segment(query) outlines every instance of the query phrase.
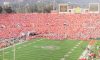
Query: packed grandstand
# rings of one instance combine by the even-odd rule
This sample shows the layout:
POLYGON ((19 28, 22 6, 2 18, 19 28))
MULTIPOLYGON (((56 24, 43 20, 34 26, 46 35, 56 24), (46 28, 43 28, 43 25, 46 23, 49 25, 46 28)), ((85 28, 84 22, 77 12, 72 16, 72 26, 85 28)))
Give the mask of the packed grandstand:
MULTIPOLYGON (((12 1, 8 0, 10 1, 2 1, 2 3, 0 5, 0 60, 100 60, 100 19, 100 13, 99 9, 100 3, 93 3, 94 1, 89 3, 85 5, 80 3, 81 4, 74 4, 70 2, 63 3, 55 0, 52 0, 52 2, 49 1, 48 3, 42 0, 37 0, 37 3, 34 3, 34 5, 31 0, 30 0, 31 2, 27 2, 27 3, 23 0, 22 0, 19 2, 21 3, 12 1), (87 8, 83 6, 87 6, 89 8, 87 8)), ((33 1, 36 2, 35 0, 33 1)))

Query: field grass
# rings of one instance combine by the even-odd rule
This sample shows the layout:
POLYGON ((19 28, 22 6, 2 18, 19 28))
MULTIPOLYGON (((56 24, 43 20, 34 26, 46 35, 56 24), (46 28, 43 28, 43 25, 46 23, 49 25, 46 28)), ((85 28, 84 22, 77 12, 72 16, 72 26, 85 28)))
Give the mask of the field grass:
MULTIPOLYGON (((77 60, 84 50, 88 43, 87 41, 83 41, 75 40, 76 41, 72 40, 62 40, 64 41, 56 40, 42 39, 33 39, 33 40, 26 42, 22 44, 16 45, 16 53, 15 57, 17 57, 14 59, 19 60, 64 60, 62 59, 69 60, 77 60)), ((4 54, 4 56, 3 55, 3 51, 0 51, 0 60, 3 60, 3 56, 4 58, 4 60, 15 60, 12 58, 14 57, 13 54, 13 47, 12 47, 5 49, 4 54)))
POLYGON ((100 48, 100 40, 97 40, 97 41, 94 47, 93 51, 97 54, 98 53, 98 49, 100 49, 99 46, 100 48))
POLYGON ((96 60, 100 60, 100 57, 98 57, 98 51, 100 50, 99 46, 100 48, 100 40, 97 40, 96 44, 94 45, 92 50, 96 55, 96 57, 97 55, 96 60))
POLYGON ((97 45, 99 45, 100 47, 100 40, 97 40, 97 45))

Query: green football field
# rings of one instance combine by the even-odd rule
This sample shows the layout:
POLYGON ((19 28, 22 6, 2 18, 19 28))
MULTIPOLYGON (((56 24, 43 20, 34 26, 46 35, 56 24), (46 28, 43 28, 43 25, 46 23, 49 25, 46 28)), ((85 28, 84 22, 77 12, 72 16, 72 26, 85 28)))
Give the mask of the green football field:
MULTIPOLYGON (((33 39, 30 41, 28 41, 24 43, 16 45, 15 49, 16 47, 15 56, 15 60, 77 60, 84 50, 88 44, 88 42, 86 41, 72 40, 56 40, 42 39, 33 39)), ((13 48, 15 47, 11 46, 13 47, 10 47, 4 50, 4 53, 1 49, 0 54, 0 60, 14 60, 14 54, 13 50, 14 52, 13 48)))
POLYGON ((97 53, 98 53, 98 49, 100 49, 99 46, 100 48, 100 40, 97 40, 96 44, 95 45, 93 50, 97 53))
POLYGON ((100 40, 98 40, 96 44, 100 46, 100 40))

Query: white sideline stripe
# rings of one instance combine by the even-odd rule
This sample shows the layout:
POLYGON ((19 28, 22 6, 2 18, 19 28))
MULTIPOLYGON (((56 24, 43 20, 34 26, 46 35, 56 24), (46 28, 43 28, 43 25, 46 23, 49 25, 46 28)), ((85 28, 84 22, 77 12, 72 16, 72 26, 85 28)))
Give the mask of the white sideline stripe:
POLYGON ((83 57, 86 57, 88 52, 86 49, 79 58, 79 59, 83 57))
POLYGON ((34 43, 33 41, 32 43, 29 43, 26 45, 30 45, 34 43))
MULTIPOLYGON (((25 41, 23 42, 22 42, 15 44, 16 46, 27 42, 29 41, 25 41)), ((10 46, 3 49, 7 49, 11 47, 12 47, 12 45, 10 46)), ((0 51, 4 50, 2 49, 4 48, 0 49, 0 51)), ((43 39, 42 38, 42 40, 43 40, 43 39)), ((38 40, 37 39, 37 41, 38 41, 38 40)), ((34 41, 34 43, 35 43, 35 42, 34 41)))
MULTIPOLYGON (((78 46, 84 41, 81 41, 77 44, 76 45, 77 46, 74 46, 71 50, 71 52, 70 50, 66 55, 63 56, 66 57, 70 56, 71 55, 67 55, 67 54, 71 54, 72 52, 73 50, 74 52, 74 49, 78 47, 75 47, 78 46)), ((62 59, 61 58, 61 60, 62 60, 62 59)))
MULTIPOLYGON (((17 44, 15 44, 16 46, 22 44, 26 42, 27 42, 29 41, 25 41, 17 44)), ((12 47, 12 45, 10 46, 3 49, 8 49, 8 48, 12 47)), ((0 49, 0 51, 4 50, 2 49, 4 48, 0 49)))
MULTIPOLYGON (((84 51, 79 58, 79 59, 83 57, 88 57, 88 53, 87 55, 88 51, 88 50, 85 49, 84 51)), ((92 47, 91 45, 87 45, 87 46, 90 50, 92 47)))
MULTIPOLYGON (((88 53, 87 55, 88 51, 89 50, 84 50, 84 51, 79 58, 86 57, 87 57, 88 53)), ((86 47, 90 48, 93 46, 89 45, 86 47)))

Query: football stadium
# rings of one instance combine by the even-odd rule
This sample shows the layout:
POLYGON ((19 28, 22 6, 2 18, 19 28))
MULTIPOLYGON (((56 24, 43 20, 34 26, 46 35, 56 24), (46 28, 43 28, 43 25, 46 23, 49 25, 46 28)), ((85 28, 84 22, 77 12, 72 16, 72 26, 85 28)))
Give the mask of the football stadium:
POLYGON ((0 0, 0 60, 100 60, 100 0, 58 0, 0 0))

